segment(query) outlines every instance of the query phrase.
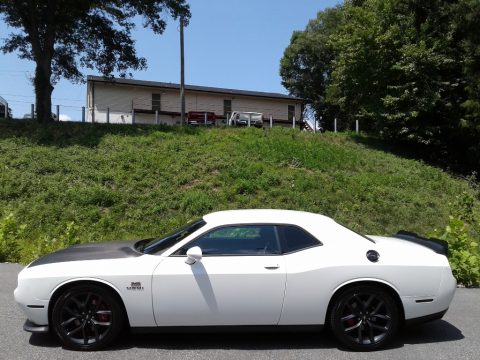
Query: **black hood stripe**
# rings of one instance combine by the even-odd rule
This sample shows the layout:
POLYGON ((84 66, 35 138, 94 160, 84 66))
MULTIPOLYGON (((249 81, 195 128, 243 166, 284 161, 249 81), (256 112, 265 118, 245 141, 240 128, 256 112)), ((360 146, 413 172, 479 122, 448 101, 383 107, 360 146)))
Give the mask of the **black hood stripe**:
POLYGON ((112 259, 117 259, 135 257, 143 255, 134 249, 134 244, 138 241, 116 241, 100 243, 93 243, 77 245, 46 255, 36 260, 29 265, 29 267, 54 263, 76 261, 112 259))

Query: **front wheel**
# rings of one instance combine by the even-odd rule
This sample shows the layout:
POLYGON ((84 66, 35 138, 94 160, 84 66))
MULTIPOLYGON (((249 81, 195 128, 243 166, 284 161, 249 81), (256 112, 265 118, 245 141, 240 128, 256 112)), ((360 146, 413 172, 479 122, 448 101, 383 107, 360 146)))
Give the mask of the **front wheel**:
POLYGON ((367 285, 350 287, 343 291, 335 298, 330 316, 330 325, 335 336, 341 343, 352 350, 363 351, 367 351, 376 350, 386 345, 392 340, 398 329, 399 323, 399 313, 398 308, 394 300, 390 294, 382 289, 367 285))
POLYGON ((60 338, 65 347, 75 350, 97 350, 106 346, 114 340, 122 329, 125 322, 122 309, 116 298, 111 291, 97 285, 79 285, 65 291, 57 300, 54 306, 52 314, 52 326, 56 335, 60 338))

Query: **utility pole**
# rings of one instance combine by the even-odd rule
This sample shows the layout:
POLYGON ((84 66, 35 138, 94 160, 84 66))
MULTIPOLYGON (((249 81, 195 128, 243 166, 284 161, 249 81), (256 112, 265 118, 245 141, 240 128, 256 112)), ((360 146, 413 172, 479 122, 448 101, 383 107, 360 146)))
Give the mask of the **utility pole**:
POLYGON ((180 60, 181 68, 181 82, 180 87, 181 107, 181 125, 183 126, 185 123, 185 90, 184 67, 184 20, 182 16, 180 19, 180 52, 181 62, 180 60))

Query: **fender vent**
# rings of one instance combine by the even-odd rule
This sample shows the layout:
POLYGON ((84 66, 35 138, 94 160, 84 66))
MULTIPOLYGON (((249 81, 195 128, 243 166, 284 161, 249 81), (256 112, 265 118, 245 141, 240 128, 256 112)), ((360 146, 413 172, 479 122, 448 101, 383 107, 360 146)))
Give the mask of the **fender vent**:
POLYGON ((415 300, 416 303, 424 303, 433 302, 433 299, 422 299, 418 300, 415 300))

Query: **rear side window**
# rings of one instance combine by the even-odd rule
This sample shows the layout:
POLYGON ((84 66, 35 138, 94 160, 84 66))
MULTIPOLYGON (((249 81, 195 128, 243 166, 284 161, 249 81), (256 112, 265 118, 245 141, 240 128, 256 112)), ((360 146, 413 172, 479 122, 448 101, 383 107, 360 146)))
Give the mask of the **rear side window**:
POLYGON ((301 228, 296 226, 286 225, 278 225, 277 228, 281 243, 283 253, 289 253, 298 251, 316 246, 321 245, 321 242, 306 231, 301 228))

